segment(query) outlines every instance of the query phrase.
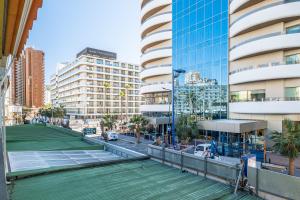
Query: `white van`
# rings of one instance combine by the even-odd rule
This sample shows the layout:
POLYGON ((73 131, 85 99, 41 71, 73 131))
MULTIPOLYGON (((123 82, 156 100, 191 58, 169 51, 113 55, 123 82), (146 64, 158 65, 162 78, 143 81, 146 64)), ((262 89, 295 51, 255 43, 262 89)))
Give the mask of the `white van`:
POLYGON ((195 147, 194 154, 195 155, 201 157, 206 157, 204 156, 208 155, 209 149, 210 151, 211 144, 199 144, 195 147))

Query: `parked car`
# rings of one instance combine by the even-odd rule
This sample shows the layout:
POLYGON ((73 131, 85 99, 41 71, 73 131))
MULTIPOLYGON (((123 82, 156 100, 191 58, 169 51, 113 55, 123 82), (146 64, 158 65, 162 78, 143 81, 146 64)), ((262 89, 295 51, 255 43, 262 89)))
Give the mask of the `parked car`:
POLYGON ((212 144, 199 144, 195 147, 194 154, 195 155, 200 157, 204 157, 207 156, 208 153, 210 149, 211 145, 212 144))
POLYGON ((105 140, 109 141, 118 140, 118 133, 111 131, 109 131, 107 132, 102 135, 104 139, 105 140))

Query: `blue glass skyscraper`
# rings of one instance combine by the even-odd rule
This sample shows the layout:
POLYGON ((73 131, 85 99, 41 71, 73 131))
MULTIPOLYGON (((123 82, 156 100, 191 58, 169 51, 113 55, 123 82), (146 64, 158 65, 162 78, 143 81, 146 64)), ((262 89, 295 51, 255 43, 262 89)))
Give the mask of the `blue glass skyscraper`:
POLYGON ((196 123, 200 120, 222 119, 227 117, 227 105, 228 69, 228 0, 173 0, 173 36, 172 40, 173 46, 173 70, 183 69, 186 73, 182 74, 174 73, 174 115, 177 122, 184 116, 189 121, 193 121, 196 123))

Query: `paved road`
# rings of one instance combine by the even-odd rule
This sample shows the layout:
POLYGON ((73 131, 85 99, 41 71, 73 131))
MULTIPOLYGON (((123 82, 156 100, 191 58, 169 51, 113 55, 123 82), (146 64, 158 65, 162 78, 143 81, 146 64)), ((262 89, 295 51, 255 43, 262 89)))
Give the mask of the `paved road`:
MULTIPOLYGON (((133 137, 121 135, 119 135, 119 139, 116 141, 108 141, 108 143, 109 143, 126 148, 140 153, 147 154, 147 146, 148 144, 152 144, 154 142, 142 139, 140 144, 136 144, 135 142, 135 138, 133 137)), ((100 138, 101 137, 97 138, 100 139, 100 138)))

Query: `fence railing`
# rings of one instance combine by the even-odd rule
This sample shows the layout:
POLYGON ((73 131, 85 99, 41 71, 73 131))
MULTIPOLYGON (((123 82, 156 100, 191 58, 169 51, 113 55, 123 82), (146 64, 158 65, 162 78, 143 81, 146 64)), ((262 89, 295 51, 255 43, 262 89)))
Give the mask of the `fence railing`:
POLYGON ((152 145, 148 145, 148 155, 153 158, 157 159, 164 163, 168 163, 179 167, 183 170, 189 170, 193 171, 197 173, 202 173, 205 177, 208 176, 213 177, 224 182, 226 182, 234 184, 238 177, 241 167, 240 165, 224 163, 219 161, 214 160, 200 157, 181 151, 174 150, 156 146, 152 145))
POLYGON ((260 168, 260 165, 258 161, 258 167, 250 167, 248 164, 248 182, 251 187, 253 187, 257 195, 265 199, 270 200, 275 198, 273 197, 280 197, 284 199, 299 199, 300 195, 300 177, 291 176, 284 174, 264 169, 260 168))

